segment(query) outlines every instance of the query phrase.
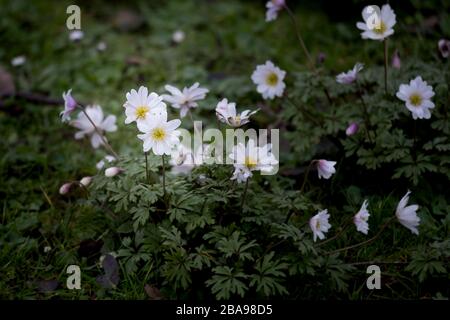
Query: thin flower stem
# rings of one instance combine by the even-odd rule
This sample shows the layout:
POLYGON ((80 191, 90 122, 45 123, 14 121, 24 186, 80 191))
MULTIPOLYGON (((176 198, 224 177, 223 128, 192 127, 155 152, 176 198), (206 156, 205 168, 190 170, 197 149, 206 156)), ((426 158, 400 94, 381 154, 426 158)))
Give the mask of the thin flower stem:
POLYGON ((388 46, 387 39, 386 39, 382 42, 384 42, 384 79, 385 89, 385 93, 388 94, 388 88, 387 84, 388 78, 388 46))
POLYGON ((301 47, 305 54, 312 69, 315 70, 315 65, 313 60, 304 42, 299 30, 299 25, 295 16, 288 6, 284 3, 284 8, 285 8, 293 23, 295 28, 296 35, 301 47))
MULTIPOLYGON (((312 160, 314 161, 311 161, 306 170, 303 182, 300 190, 299 193, 302 194, 306 184, 310 170, 311 170, 312 166, 316 161, 317 160, 312 160)), ((290 219, 294 212, 293 210, 289 210, 285 220, 286 225, 288 223, 290 219)))
POLYGON ((165 156, 163 153, 162 158, 162 164, 163 180, 163 192, 164 202, 166 198, 166 185, 165 168, 165 156))
POLYGON ((323 89, 324 93, 327 98, 328 101, 330 105, 333 104, 333 101, 330 94, 329 93, 329 92, 325 85, 321 82, 320 82, 323 87, 323 89))
POLYGON ((193 125, 194 132, 197 132, 195 131, 199 132, 198 131, 195 125, 195 124, 192 113, 191 114, 191 110, 189 110, 188 113, 191 121, 193 125))
POLYGON ((117 153, 113 150, 111 146, 107 141, 105 137, 102 132, 101 132, 88 114, 83 106, 79 106, 81 110, 93 126, 96 132, 101 138, 103 142, 106 147, 114 156, 117 160, 118 156, 117 153))
POLYGON ((362 90, 360 85, 358 81, 356 79, 356 82, 358 94, 362 104, 364 117, 365 124, 367 136, 369 140, 370 143, 373 143, 369 132, 370 124, 370 120, 367 106, 363 97, 362 90))
POLYGON ((146 177, 147 183, 150 184, 149 174, 148 167, 148 152, 144 152, 145 160, 146 177))
POLYGON ((285 222, 283 223, 287 224, 289 221, 294 212, 294 210, 289 210, 287 215, 285 219, 285 222))
POLYGON ((301 113, 312 122, 317 125, 320 126, 322 126, 322 124, 315 116, 310 114, 308 111, 303 108, 301 104, 298 105, 294 104, 286 95, 286 101, 290 103, 294 108, 296 108, 300 109, 301 113))
MULTIPOLYGON (((308 62, 309 65, 312 71, 317 75, 317 71, 314 60, 313 60, 311 55, 305 44, 301 35, 298 22, 290 8, 285 4, 284 3, 284 8, 285 8, 293 23, 295 30, 297 38, 304 53, 307 58, 308 62)), ((324 93, 330 105, 333 104, 333 101, 326 86, 319 80, 320 85, 324 88, 323 89, 324 93)))
POLYGON ((315 246, 318 247, 322 246, 325 244, 331 242, 331 241, 336 239, 341 235, 342 235, 347 228, 350 224, 349 222, 351 222, 353 218, 354 217, 347 219, 345 223, 342 226, 340 231, 332 237, 325 240, 326 241, 321 242, 315 246))
POLYGON ((90 194, 90 193, 87 187, 78 181, 74 181, 73 183, 77 184, 85 193, 88 198, 89 198, 90 194))
POLYGON ((243 193, 242 198, 240 210, 241 214, 243 213, 243 208, 245 201, 247 193, 249 182, 249 178, 247 178, 243 193))
POLYGON ((413 153, 414 161, 416 161, 416 154, 417 138, 417 121, 418 120, 414 119, 413 132, 413 153))
POLYGON ((379 237, 386 227, 390 224, 393 219, 395 219, 395 216, 393 216, 382 226, 376 235, 369 239, 365 241, 349 246, 342 248, 329 252, 326 253, 330 255, 351 249, 352 249, 368 244, 372 242, 379 237))
POLYGON ((308 177, 310 171, 313 165, 316 161, 317 160, 313 160, 313 162, 312 160, 307 168, 305 175, 300 191, 300 193, 302 193, 305 187, 308 177))

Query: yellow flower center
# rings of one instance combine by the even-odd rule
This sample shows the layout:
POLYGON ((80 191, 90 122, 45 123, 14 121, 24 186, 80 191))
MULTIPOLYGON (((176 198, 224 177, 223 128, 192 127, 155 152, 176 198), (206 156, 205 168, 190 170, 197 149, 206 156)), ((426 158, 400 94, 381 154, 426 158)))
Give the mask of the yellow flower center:
POLYGON ((320 222, 321 221, 317 220, 316 225, 316 229, 320 229, 320 222))
POLYGON ((138 107, 137 107, 135 112, 137 120, 138 119, 145 119, 146 115, 146 114, 149 110, 150 109, 146 106, 140 106, 138 107))
POLYGON ((380 20, 381 21, 377 24, 373 30, 376 33, 381 35, 385 33, 387 29, 387 28, 384 22, 380 20))
POLYGON ((152 138, 157 141, 161 141, 165 139, 166 135, 166 133, 164 129, 160 128, 154 128, 152 132, 152 138))
POLYGON ((245 159, 245 166, 249 169, 253 169, 257 166, 257 162, 256 160, 252 158, 247 156, 245 159))
POLYGON ((419 93, 415 93, 410 96, 410 102, 413 106, 417 107, 421 105, 422 103, 422 99, 421 95, 417 94, 419 93))
POLYGON ((266 79, 266 83, 271 86, 273 86, 277 85, 278 81, 278 77, 277 74, 276 74, 272 72, 273 73, 268 74, 266 79))
POLYGON ((230 116, 231 121, 230 121, 233 125, 238 126, 240 125, 241 121, 240 115, 237 115, 237 116, 233 118, 231 117, 230 116))

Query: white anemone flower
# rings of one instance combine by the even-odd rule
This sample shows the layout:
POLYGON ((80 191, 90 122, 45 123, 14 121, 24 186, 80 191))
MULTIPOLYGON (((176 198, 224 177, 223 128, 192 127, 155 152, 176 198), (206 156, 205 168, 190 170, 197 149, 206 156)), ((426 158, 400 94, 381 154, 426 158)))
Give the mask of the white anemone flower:
POLYGON ((173 149, 171 154, 171 158, 169 162, 172 165, 171 172, 175 174, 187 174, 191 172, 196 166, 203 164, 203 154, 207 147, 207 145, 199 146, 194 154, 192 149, 188 147, 181 143, 173 149))
POLYGON ((358 213, 354 216, 353 221, 358 231, 366 235, 368 234, 369 226, 368 221, 370 214, 367 209, 368 204, 368 200, 365 200, 362 205, 358 213))
POLYGON ((69 120, 72 113, 76 110, 77 106, 77 103, 71 94, 72 89, 70 89, 66 92, 63 92, 64 108, 64 109, 60 114, 62 121, 65 122, 69 120))
POLYGON ((419 76, 414 79, 410 81, 409 85, 405 84, 401 84, 398 91, 396 95, 399 99, 405 101, 406 108, 412 113, 413 119, 429 119, 431 116, 430 109, 434 108, 435 106, 431 99, 435 94, 432 87, 427 84, 427 82, 422 80, 421 76, 419 76))
POLYGON ((285 84, 283 80, 286 74, 287 73, 276 66, 270 61, 266 61, 265 65, 258 65, 253 73, 251 77, 252 81, 257 85, 257 91, 262 95, 264 99, 272 99, 276 96, 281 97, 283 93, 285 88, 285 84))
POLYGON ((151 121, 140 122, 137 124, 138 130, 144 133, 136 136, 143 141, 143 151, 147 152, 151 149, 155 155, 170 155, 172 150, 179 142, 179 131, 175 130, 180 126, 181 122, 178 118, 167 122, 167 112, 165 112, 156 115, 151 121))
POLYGON ((325 238, 325 234, 331 227, 331 226, 329 222, 329 218, 330 216, 327 209, 320 211, 314 216, 310 219, 309 224, 313 234, 314 241, 315 243, 318 237, 321 241, 325 238))
POLYGON ((171 93, 171 95, 162 95, 163 99, 177 109, 180 109, 180 116, 181 118, 185 117, 187 113, 191 108, 195 108, 198 106, 197 101, 204 99, 209 91, 208 89, 199 87, 198 81, 188 88, 184 87, 182 91, 175 87, 170 85, 166 85, 165 89, 171 93))
POLYGON ((317 161, 317 167, 318 175, 319 179, 323 178, 325 179, 329 179, 336 171, 336 169, 334 167, 336 163, 335 161, 329 161, 322 159, 318 160, 317 161))
POLYGON ((243 125, 248 123, 250 116, 254 114, 260 110, 249 111, 251 110, 246 110, 237 115, 236 104, 232 102, 228 102, 227 98, 222 99, 217 105, 216 109, 216 114, 218 118, 221 122, 225 123, 233 127, 239 127, 243 125))
POLYGON ((356 63, 352 70, 351 68, 348 72, 343 72, 336 76, 336 80, 338 83, 345 84, 350 84, 356 81, 358 73, 363 69, 364 65, 361 63, 356 63))
POLYGON ((234 146, 232 152, 229 156, 234 162, 233 164, 235 170, 231 179, 232 180, 237 180, 239 183, 247 181, 248 178, 252 176, 252 171, 259 171, 267 173, 271 172, 278 162, 271 151, 271 144, 267 144, 261 148, 257 146, 254 140, 250 139, 246 146, 240 142, 237 146, 234 146))
MULTIPOLYGON (((80 130, 75 135, 75 139, 81 139, 85 136, 90 136, 91 146, 96 149, 101 145, 103 145, 103 140, 90 121, 83 112, 80 112, 77 117, 77 119, 70 122, 71 125, 80 130)), ((102 108, 98 105, 88 106, 84 110, 95 125, 102 135, 106 132, 113 132, 117 130, 116 121, 116 116, 110 115, 105 118, 103 112, 102 108)))
POLYGON ((145 86, 141 86, 138 90, 133 89, 125 95, 127 100, 124 105, 126 117, 125 124, 128 124, 134 121, 139 122, 146 121, 156 115, 166 111, 166 104, 162 102, 163 98, 157 94, 153 92, 149 94, 148 90, 145 86))
POLYGON ((282 10, 285 4, 285 0, 271 0, 266 3, 267 12, 266 10, 266 21, 268 22, 272 21, 276 19, 278 15, 278 12, 282 10))
POLYGON ((379 14, 374 10, 373 6, 368 6, 363 9, 362 14, 364 22, 358 22, 356 26, 359 29, 363 31, 361 35, 363 39, 368 39, 377 40, 381 41, 395 33, 393 28, 396 23, 396 15, 388 3, 382 6, 380 14, 379 14))
POLYGON ((409 200, 410 191, 408 191, 404 197, 399 201, 396 211, 396 216, 399 222, 413 233, 417 235, 419 234, 418 227, 420 223, 420 219, 417 215, 417 211, 419 206, 415 204, 414 205, 406 206, 409 200))

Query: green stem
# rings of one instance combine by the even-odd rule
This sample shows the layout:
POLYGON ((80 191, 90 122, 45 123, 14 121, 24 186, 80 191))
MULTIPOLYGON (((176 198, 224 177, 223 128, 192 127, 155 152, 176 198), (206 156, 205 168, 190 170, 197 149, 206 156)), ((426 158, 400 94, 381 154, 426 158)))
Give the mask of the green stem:
POLYGON ((316 247, 318 247, 322 246, 327 243, 331 242, 333 240, 337 239, 347 228, 350 224, 348 223, 352 221, 353 217, 352 217, 346 221, 342 226, 340 231, 332 237, 325 240, 316 245, 316 247))
POLYGON ((363 97, 362 90, 360 85, 358 81, 356 79, 356 83, 359 97, 361 101, 363 109, 364 118, 367 136, 369 140, 370 143, 373 143, 369 132, 370 124, 370 120, 367 106, 363 97))
MULTIPOLYGON (((311 170, 312 166, 316 161, 317 160, 312 160, 314 161, 311 161, 306 170, 303 182, 300 190, 299 193, 302 194, 306 184, 310 170, 311 170)), ((286 225, 288 223, 290 219, 294 212, 293 210, 290 210, 287 215, 285 221, 286 225)))
POLYGON ((242 197, 241 205, 240 209, 241 215, 243 212, 243 208, 245 201, 247 193, 249 182, 249 178, 247 178, 244 189, 242 197))
POLYGON ((144 152, 145 157, 145 161, 146 177, 147 183, 150 184, 149 174, 148 167, 148 152, 144 152))
MULTIPOLYGON (((299 24, 294 14, 286 4, 284 4, 284 8, 285 8, 293 23, 295 30, 297 38, 304 53, 307 58, 309 64, 311 69, 315 74, 317 76, 318 76, 317 71, 314 60, 313 60, 311 55, 304 42, 300 32, 299 25, 299 24)), ((325 86, 319 78, 319 82, 323 89, 324 93, 330 105, 332 105, 333 101, 326 86, 325 86)))
POLYGON ((413 153, 414 161, 416 161, 417 157, 416 158, 417 152, 416 153, 417 143, 417 119, 414 119, 413 132, 413 153))
POLYGON ((313 164, 317 161, 315 160, 313 160, 313 162, 312 160, 307 168, 305 175, 300 191, 300 193, 302 193, 305 187, 308 177, 308 176, 313 164))
POLYGON ((94 129, 96 132, 101 138, 106 148, 113 154, 116 159, 118 159, 118 157, 117 153, 113 150, 111 146, 107 141, 105 137, 102 132, 101 132, 88 114, 83 106, 79 105, 79 107, 86 117, 90 122, 94 128, 94 129))
POLYGON ((380 236, 382 232, 389 224, 394 218, 395 220, 395 216, 393 216, 383 225, 375 236, 365 241, 349 246, 342 248, 329 252, 326 253, 332 255, 333 254, 338 253, 344 251, 362 246, 368 244, 372 242, 380 236))
POLYGON ((163 153, 162 158, 162 164, 163 180, 163 192, 164 202, 166 198, 166 185, 165 168, 165 156, 163 153))
POLYGON ((388 71, 387 73, 388 67, 388 46, 387 39, 386 39, 382 42, 384 42, 384 78, 385 90, 386 96, 388 93, 388 88, 387 84, 388 78, 388 71))
POLYGON ((194 132, 198 132, 197 128, 196 128, 192 113, 191 114, 191 110, 189 110, 188 113, 191 121, 193 125, 194 132))
POLYGON ((305 54, 312 69, 315 70, 315 65, 313 60, 304 42, 299 30, 299 25, 295 16, 288 6, 284 3, 284 8, 285 8, 293 23, 295 28, 296 35, 301 47, 305 54))

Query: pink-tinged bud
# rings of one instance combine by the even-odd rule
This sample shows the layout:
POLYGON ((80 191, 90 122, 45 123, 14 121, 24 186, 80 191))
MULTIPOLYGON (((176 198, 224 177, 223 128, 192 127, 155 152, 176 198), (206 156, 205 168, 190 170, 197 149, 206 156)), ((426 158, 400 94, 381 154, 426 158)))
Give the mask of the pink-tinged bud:
POLYGON ((334 167, 336 163, 335 161, 329 161, 322 159, 318 160, 315 161, 317 161, 317 165, 318 175, 319 179, 323 178, 325 179, 329 179, 336 171, 334 167))
POLYGON ((450 40, 442 39, 440 41, 439 39, 438 46, 439 50, 443 58, 448 58, 450 54, 450 40))
POLYGON ((105 170, 105 176, 108 177, 113 177, 119 174, 124 171, 122 168, 116 167, 111 167, 105 170))
POLYGON ((359 125, 356 123, 354 122, 352 123, 347 127, 346 131, 346 135, 349 136, 354 135, 359 129, 359 125))
POLYGON ((317 60, 318 64, 323 64, 326 58, 326 57, 325 53, 321 52, 320 52, 317 57, 317 60))
POLYGON ((70 120, 70 115, 75 111, 77 107, 77 103, 75 99, 72 97, 71 92, 72 89, 67 90, 69 91, 63 93, 64 105, 64 109, 60 114, 61 117, 63 122, 69 120, 70 120))
POLYGON ((400 69, 401 67, 401 60, 399 55, 398 50, 395 50, 395 51, 392 57, 392 64, 391 62, 392 67, 396 69, 400 69))
POLYGON ((92 177, 88 176, 84 177, 78 182, 85 187, 88 187, 92 181, 93 179, 92 177))
POLYGON ((61 195, 65 195, 65 194, 69 193, 69 192, 71 188, 72 184, 71 182, 63 184, 60 188, 59 191, 59 192, 61 195))

